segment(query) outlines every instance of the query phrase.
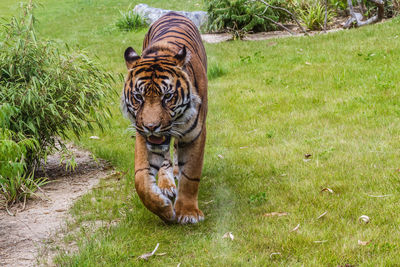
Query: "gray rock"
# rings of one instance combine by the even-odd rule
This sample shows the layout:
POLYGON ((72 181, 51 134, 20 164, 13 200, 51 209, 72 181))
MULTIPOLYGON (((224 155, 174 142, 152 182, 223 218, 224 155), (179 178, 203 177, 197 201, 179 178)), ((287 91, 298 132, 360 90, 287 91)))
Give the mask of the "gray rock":
MULTIPOLYGON (((151 24, 165 14, 171 11, 172 10, 166 10, 158 8, 154 8, 149 6, 146 4, 139 4, 134 7, 133 11, 145 18, 146 22, 149 24, 151 24)), ((206 12, 202 11, 187 12, 185 11, 176 11, 176 12, 181 14, 192 20, 195 25, 200 29, 206 25, 208 17, 206 12)))

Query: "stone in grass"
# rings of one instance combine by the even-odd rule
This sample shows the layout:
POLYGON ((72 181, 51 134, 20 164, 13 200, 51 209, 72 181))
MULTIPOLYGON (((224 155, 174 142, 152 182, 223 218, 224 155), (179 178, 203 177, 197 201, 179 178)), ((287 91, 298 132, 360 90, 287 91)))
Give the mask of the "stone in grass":
MULTIPOLYGON (((165 14, 171 11, 172 10, 166 10, 158 8, 154 8, 149 6, 146 4, 139 4, 134 7, 133 11, 141 16, 145 19, 148 24, 151 24, 165 14)), ((183 15, 192 20, 195 25, 200 29, 207 23, 207 13, 203 11, 195 11, 191 12, 181 11, 175 11, 178 13, 183 15)))

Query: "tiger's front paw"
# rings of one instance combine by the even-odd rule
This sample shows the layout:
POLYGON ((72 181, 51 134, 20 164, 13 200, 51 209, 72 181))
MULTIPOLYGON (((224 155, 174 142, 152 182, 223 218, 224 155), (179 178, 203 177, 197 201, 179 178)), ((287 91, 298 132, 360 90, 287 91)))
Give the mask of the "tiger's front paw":
POLYGON ((167 171, 160 169, 158 176, 159 176, 158 181, 158 186, 163 194, 169 198, 170 199, 172 199, 176 197, 177 193, 175 182, 173 177, 167 173, 167 171))
POLYGON ((175 210, 177 222, 181 224, 187 224, 189 223, 194 224, 204 220, 204 215, 202 211, 196 207, 198 205, 190 204, 185 204, 178 200, 175 204, 175 210))
POLYGON ((168 188, 167 186, 166 188, 160 187, 160 188, 163 194, 169 198, 172 199, 176 197, 176 188, 175 186, 172 186, 168 188))
POLYGON ((176 216, 176 214, 172 204, 172 202, 168 204, 170 205, 165 206, 162 208, 157 210, 157 212, 155 212, 163 221, 167 223, 171 223, 175 222, 176 216))

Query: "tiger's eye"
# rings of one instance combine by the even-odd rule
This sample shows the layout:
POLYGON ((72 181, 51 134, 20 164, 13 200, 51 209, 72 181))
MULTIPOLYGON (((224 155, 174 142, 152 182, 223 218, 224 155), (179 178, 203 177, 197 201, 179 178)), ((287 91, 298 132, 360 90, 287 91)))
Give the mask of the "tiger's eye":
POLYGON ((170 100, 172 98, 173 94, 172 93, 168 93, 164 95, 164 100, 170 100))
POLYGON ((141 94, 140 93, 136 93, 135 92, 134 97, 137 101, 143 101, 143 98, 141 94))

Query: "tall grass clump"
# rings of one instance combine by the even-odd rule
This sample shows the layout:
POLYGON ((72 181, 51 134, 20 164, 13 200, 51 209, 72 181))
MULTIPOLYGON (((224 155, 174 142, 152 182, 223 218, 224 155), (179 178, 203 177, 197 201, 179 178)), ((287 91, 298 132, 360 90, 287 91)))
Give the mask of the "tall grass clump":
MULTIPOLYGON (((295 10, 296 10, 299 17, 307 29, 312 30, 319 30, 323 29, 324 25, 325 15, 325 6, 320 0, 304 1, 305 0, 297 2, 295 6, 295 10)), ((331 7, 329 4, 327 11, 327 22, 331 21, 335 15, 333 11, 332 12, 331 7)))
POLYGON ((55 149, 67 150, 61 139, 68 139, 71 133, 78 137, 87 129, 92 129, 96 126, 103 128, 105 119, 109 117, 110 113, 105 101, 112 91, 112 85, 113 77, 97 66, 89 57, 82 53, 73 51, 69 48, 61 49, 53 42, 39 40, 35 34, 33 10, 32 5, 28 5, 20 17, 14 17, 8 22, 1 22, 0 41, 0 70, 1 138, 0 147, 1 155, 0 178, 1 193, 9 203, 19 198, 18 193, 13 197, 8 196, 16 186, 10 186, 30 179, 34 183, 32 175, 34 168, 40 164, 40 160, 44 158, 55 149))
POLYGON ((208 68, 208 72, 207 74, 208 80, 212 80, 222 76, 226 74, 228 72, 222 66, 217 63, 212 65, 208 68))
POLYGON ((120 11, 120 15, 121 15, 118 19, 115 24, 118 29, 122 31, 137 31, 146 27, 148 25, 147 24, 144 18, 142 17, 137 13, 132 10, 131 11, 125 12, 120 11))

